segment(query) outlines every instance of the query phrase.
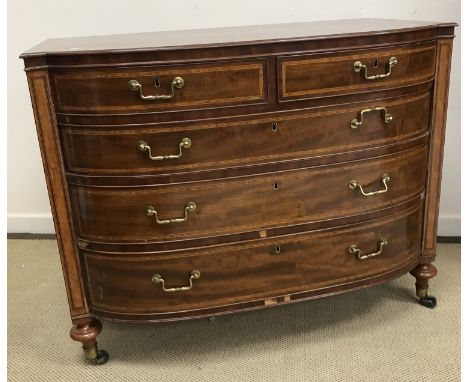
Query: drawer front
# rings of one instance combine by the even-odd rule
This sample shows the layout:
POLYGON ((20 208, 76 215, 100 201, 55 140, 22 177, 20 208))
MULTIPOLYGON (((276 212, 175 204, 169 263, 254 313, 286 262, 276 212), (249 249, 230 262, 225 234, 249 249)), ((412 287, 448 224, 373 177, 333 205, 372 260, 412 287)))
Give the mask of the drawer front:
POLYGON ((61 72, 54 75, 54 81, 57 94, 57 109, 62 112, 92 112, 119 113, 155 111, 162 110, 167 111, 192 108, 209 108, 213 107, 265 103, 267 97, 266 60, 259 60, 199 65, 133 69, 69 72, 61 72), (141 99, 149 96, 157 96, 159 99, 141 99), (159 96, 168 96, 164 100, 159 96))
POLYGON ((325 57, 316 55, 304 56, 283 57, 278 61, 279 95, 280 100, 311 98, 341 94, 358 93, 385 88, 401 86, 426 81, 433 77, 435 68, 436 47, 433 43, 406 47, 358 51, 325 57))
POLYGON ((356 106, 317 112, 222 123, 218 122, 176 127, 164 127, 80 128, 62 127, 61 132, 64 155, 67 169, 73 173, 126 174, 168 172, 227 167, 304 157, 316 156, 361 149, 410 139, 427 131, 430 105, 430 93, 426 92, 421 94, 381 101, 362 103, 356 106), (184 145, 184 140, 190 144, 184 145))
POLYGON ((222 235, 259 230, 302 222, 308 222, 362 213, 407 200, 421 192, 425 184, 427 150, 425 146, 394 155, 353 162, 349 164, 298 170, 274 174, 173 185, 135 188, 90 187, 70 186, 72 204, 75 214, 78 237, 92 241, 132 242, 165 241, 222 235), (375 195, 363 195, 378 191, 375 195))
POLYGON ((370 278, 400 268, 413 262, 420 254, 422 213, 419 206, 400 213, 351 228, 264 240, 242 245, 225 246, 214 249, 189 250, 178 254, 145 256, 141 254, 131 253, 124 257, 115 257, 99 254, 84 253, 91 308, 107 312, 124 313, 166 313, 207 308, 320 289, 370 278), (172 288, 182 288, 175 292, 172 288))

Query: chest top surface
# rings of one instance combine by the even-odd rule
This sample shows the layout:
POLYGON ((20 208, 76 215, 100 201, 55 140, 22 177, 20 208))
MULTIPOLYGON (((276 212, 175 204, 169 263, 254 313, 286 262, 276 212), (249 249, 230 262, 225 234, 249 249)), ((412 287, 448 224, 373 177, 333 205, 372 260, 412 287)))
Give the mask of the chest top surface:
POLYGON ((455 27, 456 23, 448 23, 417 21, 385 19, 351 19, 347 20, 339 20, 277 24, 231 27, 141 33, 49 39, 22 53, 21 58, 44 55, 74 55, 78 54, 134 51, 206 48, 227 45, 236 45, 240 46, 284 42, 292 42, 306 40, 318 40, 336 37, 350 37, 380 34, 387 34, 445 27, 455 27))

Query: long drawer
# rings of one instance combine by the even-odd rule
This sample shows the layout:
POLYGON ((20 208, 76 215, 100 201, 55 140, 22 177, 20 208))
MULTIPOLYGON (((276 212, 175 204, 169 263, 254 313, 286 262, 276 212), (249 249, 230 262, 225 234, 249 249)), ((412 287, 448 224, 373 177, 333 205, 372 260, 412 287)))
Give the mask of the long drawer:
POLYGON ((57 96, 57 107, 59 112, 74 113, 113 113, 148 112, 161 110, 171 111, 179 109, 191 109, 264 103, 267 99, 266 60, 261 59, 240 61, 220 62, 209 64, 190 64, 182 65, 145 67, 130 69, 63 71, 55 73, 53 77, 57 96))
POLYGON ((297 113, 281 116, 257 118, 230 122, 210 122, 190 124, 108 127, 61 127, 62 144, 67 170, 74 173, 114 175, 185 171, 207 169, 263 163, 271 161, 324 155, 388 144, 412 138, 427 131, 431 94, 427 91, 419 94, 372 102, 365 102, 348 107, 334 107, 319 111, 297 113))
POLYGON ((293 299, 291 294, 320 289, 325 293, 327 287, 351 284, 356 281, 380 276, 410 264, 420 255, 422 210, 419 204, 414 207, 390 216, 354 226, 323 232, 314 232, 241 244, 155 255, 132 253, 120 257, 82 252, 85 263, 90 307, 104 314, 117 313, 149 314, 156 313, 185 312, 190 315, 190 310, 203 309, 261 299, 267 304, 270 297, 281 296, 293 299))
POLYGON ((436 45, 431 43, 402 47, 384 48, 350 51, 342 54, 326 55, 310 55, 304 54, 278 58, 278 74, 279 100, 284 101, 313 98, 343 94, 359 93, 407 85, 430 80, 434 76, 436 56, 436 45))
POLYGON ((160 186, 130 188, 70 186, 70 190, 78 237, 90 241, 131 242, 166 241, 231 234, 304 222, 321 220, 362 213, 407 200, 421 192, 425 186, 427 147, 423 146, 396 154, 343 164, 246 177, 160 186))

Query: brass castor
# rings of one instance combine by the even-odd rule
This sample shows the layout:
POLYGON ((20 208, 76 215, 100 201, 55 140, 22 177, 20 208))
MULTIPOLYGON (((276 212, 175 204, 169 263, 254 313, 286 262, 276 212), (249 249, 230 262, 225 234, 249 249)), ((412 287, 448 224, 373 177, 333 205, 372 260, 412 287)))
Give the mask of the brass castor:
POLYGON ((433 309, 437 304, 437 299, 433 296, 432 296, 426 295, 428 296, 420 297, 420 304, 426 307, 433 309))
POLYGON ((104 364, 108 361, 109 357, 109 356, 108 352, 102 349, 98 349, 97 344, 89 348, 83 348, 85 355, 85 359, 91 364, 96 365, 100 365, 104 364))
POLYGON ((95 358, 87 359, 86 359, 90 364, 95 365, 100 365, 104 364, 108 361, 109 357, 109 355, 107 351, 100 349, 102 350, 98 350, 98 351, 95 358))

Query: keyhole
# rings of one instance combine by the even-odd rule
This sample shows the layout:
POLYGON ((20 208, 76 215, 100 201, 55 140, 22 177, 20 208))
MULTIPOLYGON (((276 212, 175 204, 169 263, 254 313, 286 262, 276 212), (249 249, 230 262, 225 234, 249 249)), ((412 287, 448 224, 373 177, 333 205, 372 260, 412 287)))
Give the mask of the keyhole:
POLYGON ((275 249, 275 253, 278 254, 281 252, 281 246, 280 245, 276 245, 275 249))
POLYGON ((377 68, 379 64, 378 60, 376 60, 378 59, 374 60, 374 68, 377 68))
POLYGON ((278 129, 277 122, 272 122, 272 131, 277 131, 278 129))
POLYGON ((278 182, 274 182, 273 190, 274 188, 274 190, 278 190, 279 188, 279 183, 278 182))
POLYGON ((159 77, 155 77, 154 79, 155 87, 160 87, 160 81, 159 77))

